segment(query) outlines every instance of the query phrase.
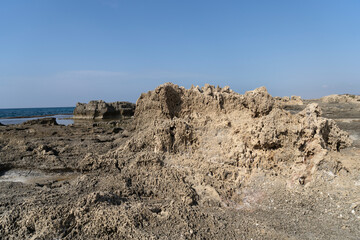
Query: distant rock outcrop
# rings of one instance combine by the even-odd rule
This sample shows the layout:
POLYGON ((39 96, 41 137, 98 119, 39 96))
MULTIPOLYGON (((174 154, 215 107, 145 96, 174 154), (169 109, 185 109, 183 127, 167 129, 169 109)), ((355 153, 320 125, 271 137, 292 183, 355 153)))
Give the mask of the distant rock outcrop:
POLYGON ((88 104, 84 103, 77 103, 76 107, 73 113, 75 119, 120 119, 124 117, 130 117, 134 115, 135 108, 135 104, 128 102, 115 102, 107 103, 101 100, 99 101, 90 101, 88 104))
POLYGON ((284 97, 274 97, 274 98, 279 104, 284 106, 289 105, 303 105, 303 102, 300 96, 292 96, 290 97, 286 96, 284 97))
POLYGON ((332 95, 325 96, 319 99, 322 100, 320 101, 327 103, 360 103, 360 95, 343 94, 339 95, 338 94, 334 94, 332 95))

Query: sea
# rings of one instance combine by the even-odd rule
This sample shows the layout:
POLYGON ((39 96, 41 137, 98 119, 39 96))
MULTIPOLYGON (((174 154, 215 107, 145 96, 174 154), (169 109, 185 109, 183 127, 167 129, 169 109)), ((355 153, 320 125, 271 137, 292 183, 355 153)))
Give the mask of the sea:
POLYGON ((68 125, 73 123, 73 120, 71 119, 73 116, 74 107, 48 107, 46 108, 20 108, 4 109, 0 109, 0 123, 5 125, 14 124, 19 124, 29 120, 37 119, 51 116, 57 119, 58 124, 68 125))

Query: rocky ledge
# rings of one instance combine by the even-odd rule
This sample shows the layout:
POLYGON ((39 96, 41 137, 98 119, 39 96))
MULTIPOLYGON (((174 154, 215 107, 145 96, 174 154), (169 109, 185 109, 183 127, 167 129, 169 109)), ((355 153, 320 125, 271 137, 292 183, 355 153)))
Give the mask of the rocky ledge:
POLYGON ((75 119, 121 119, 125 117, 130 117, 134 115, 135 109, 135 104, 128 102, 114 102, 108 103, 101 100, 99 101, 90 101, 88 104, 84 103, 77 103, 76 107, 73 113, 75 119))
POLYGON ((47 118, 43 118, 31 120, 25 122, 21 125, 27 126, 28 125, 32 125, 39 124, 41 125, 54 126, 59 124, 56 122, 56 118, 49 117, 47 118))
POLYGON ((321 98, 320 97, 320 101, 326 103, 360 103, 360 97, 359 95, 345 94, 335 94, 331 95, 325 96, 321 98))

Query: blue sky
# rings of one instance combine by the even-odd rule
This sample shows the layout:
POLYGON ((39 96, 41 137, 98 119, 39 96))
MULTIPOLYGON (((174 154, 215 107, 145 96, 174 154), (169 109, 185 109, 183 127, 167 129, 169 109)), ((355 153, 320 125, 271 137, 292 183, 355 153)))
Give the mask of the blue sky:
POLYGON ((126 100, 135 102, 139 95, 165 82, 172 82, 187 87, 208 83, 223 86, 228 85, 240 94, 264 85, 273 96, 299 95, 305 98, 314 98, 335 93, 345 93, 360 94, 360 1, 356 0, 249 0, 245 1, 179 0, 51 0, 1 0, 0 5, 0 108, 24 107, 73 106, 78 102, 87 102, 94 99, 102 99, 106 101, 126 100))

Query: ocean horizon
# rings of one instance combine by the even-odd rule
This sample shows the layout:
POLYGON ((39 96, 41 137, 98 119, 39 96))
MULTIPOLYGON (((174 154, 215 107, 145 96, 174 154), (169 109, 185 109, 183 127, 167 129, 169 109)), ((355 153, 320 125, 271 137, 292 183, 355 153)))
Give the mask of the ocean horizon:
POLYGON ((46 116, 57 115, 71 115, 76 107, 45 107, 41 108, 35 107, 37 108, 1 108, 0 111, 0 119, 9 118, 17 118, 36 117, 46 116))
POLYGON ((50 116, 54 117, 59 124, 63 124, 65 125, 72 124, 74 121, 68 118, 72 118, 73 110, 74 112, 75 107, 46 107, 44 108, 8 108, 0 109, 0 123, 5 125, 14 124, 20 124, 26 121, 45 117, 50 116))

